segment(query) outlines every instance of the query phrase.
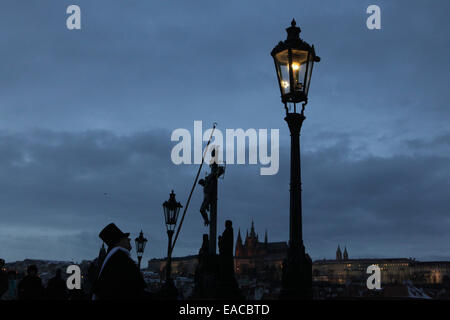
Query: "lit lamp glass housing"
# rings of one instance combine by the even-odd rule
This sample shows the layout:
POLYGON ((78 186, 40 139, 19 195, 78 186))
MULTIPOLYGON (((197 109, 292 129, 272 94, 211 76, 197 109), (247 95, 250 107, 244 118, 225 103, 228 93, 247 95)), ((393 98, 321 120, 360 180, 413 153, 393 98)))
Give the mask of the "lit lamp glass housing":
POLYGON ((288 35, 286 41, 280 41, 278 45, 272 50, 271 54, 274 60, 276 70, 281 94, 282 101, 285 105, 288 103, 298 103, 302 102, 307 103, 307 99, 313 66, 314 62, 319 62, 321 58, 315 55, 314 47, 303 41, 299 36, 301 30, 296 25, 295 19, 293 20, 290 27, 286 29, 288 35))

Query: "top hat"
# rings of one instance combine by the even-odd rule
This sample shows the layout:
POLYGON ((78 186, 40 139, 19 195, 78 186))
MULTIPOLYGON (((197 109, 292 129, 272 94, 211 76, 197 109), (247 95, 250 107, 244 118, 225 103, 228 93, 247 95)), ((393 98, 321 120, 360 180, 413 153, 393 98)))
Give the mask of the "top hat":
POLYGON ((124 233, 113 223, 111 223, 105 227, 99 234, 99 236, 108 246, 109 247, 113 246, 117 243, 122 239, 127 237, 131 234, 129 233, 124 233))

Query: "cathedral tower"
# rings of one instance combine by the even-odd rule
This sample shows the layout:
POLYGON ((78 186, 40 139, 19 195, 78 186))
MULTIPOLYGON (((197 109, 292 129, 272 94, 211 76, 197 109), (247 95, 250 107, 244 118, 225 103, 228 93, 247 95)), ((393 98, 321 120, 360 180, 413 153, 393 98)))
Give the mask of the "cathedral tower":
POLYGON ((344 262, 345 261, 349 259, 348 257, 348 253, 346 249, 346 246, 344 249, 343 258, 344 262))
POLYGON ((235 256, 238 257, 244 255, 244 250, 242 241, 240 233, 240 228, 238 231, 238 235, 236 243, 235 256))
POLYGON ((339 244, 336 252, 336 259, 337 261, 341 261, 342 259, 342 254, 339 244))

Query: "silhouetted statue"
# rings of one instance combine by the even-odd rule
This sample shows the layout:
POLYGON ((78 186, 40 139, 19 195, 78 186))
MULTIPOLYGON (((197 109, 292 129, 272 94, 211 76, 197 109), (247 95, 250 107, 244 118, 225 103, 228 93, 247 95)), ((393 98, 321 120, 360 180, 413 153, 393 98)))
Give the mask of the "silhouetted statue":
POLYGON ((196 283, 200 280, 201 275, 204 273, 208 258, 209 250, 209 243, 208 234, 203 234, 202 246, 201 247, 198 254, 198 263, 196 267, 195 275, 195 279, 194 279, 196 283))
POLYGON ((223 166, 218 166, 216 157, 215 148, 211 152, 211 162, 210 167, 212 172, 204 178, 206 179, 200 179, 198 183, 203 187, 204 198, 200 210, 200 212, 203 218, 205 226, 209 225, 210 221, 207 212, 211 212, 211 204, 214 199, 214 192, 215 180, 223 174, 225 170, 223 166))
POLYGON ((47 299, 54 300, 65 300, 68 298, 67 287, 66 283, 62 278, 61 273, 61 269, 57 269, 55 277, 51 278, 48 282, 46 290, 46 295, 47 299))
POLYGON ((225 223, 225 229, 222 235, 218 239, 221 274, 222 279, 231 279, 234 275, 234 270, 233 247, 233 241, 234 239, 233 234, 232 221, 228 219, 225 223))
POLYGON ((199 251, 198 256, 198 263, 196 267, 194 279, 195 285, 194 294, 193 292, 195 298, 205 298, 206 296, 207 285, 206 281, 207 275, 210 270, 209 240, 208 234, 203 234, 202 245, 199 251))
POLYGON ((204 178, 199 180, 199 184, 203 187, 203 191, 204 195, 203 201, 201 205, 200 212, 203 218, 205 227, 206 226, 210 223, 207 212, 209 212, 212 198, 212 191, 213 193, 212 184, 212 173, 204 178))
POLYGON ((232 221, 228 219, 225 223, 225 229, 221 236, 220 235, 218 240, 219 244, 219 276, 218 289, 216 294, 216 298, 223 299, 234 299, 240 300, 244 298, 240 291, 235 277, 234 270, 233 243, 234 238, 233 234, 232 221))
POLYGON ((94 294, 92 298, 95 300, 128 299, 141 299, 150 297, 145 290, 147 286, 139 269, 135 262, 131 259, 130 254, 131 247, 129 233, 123 233, 114 223, 110 223, 100 232, 99 236, 108 246, 107 255, 101 267, 98 278, 94 285, 93 292, 94 294))
POLYGON ((18 287, 18 296, 20 300, 37 300, 42 299, 44 291, 41 278, 37 275, 38 271, 36 265, 30 265, 27 269, 27 275, 19 282, 18 287))

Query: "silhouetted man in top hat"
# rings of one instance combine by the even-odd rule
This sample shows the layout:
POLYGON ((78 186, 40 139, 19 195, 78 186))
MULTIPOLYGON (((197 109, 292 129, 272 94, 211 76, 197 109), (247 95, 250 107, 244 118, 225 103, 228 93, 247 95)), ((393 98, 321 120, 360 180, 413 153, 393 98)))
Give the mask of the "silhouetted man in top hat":
POLYGON ((123 233, 115 224, 111 223, 100 232, 99 236, 108 246, 107 255, 101 267, 98 278, 94 284, 93 295, 93 300, 129 299, 141 299, 149 297, 145 290, 146 284, 137 265, 130 257, 131 244, 130 243, 129 233, 123 233))

